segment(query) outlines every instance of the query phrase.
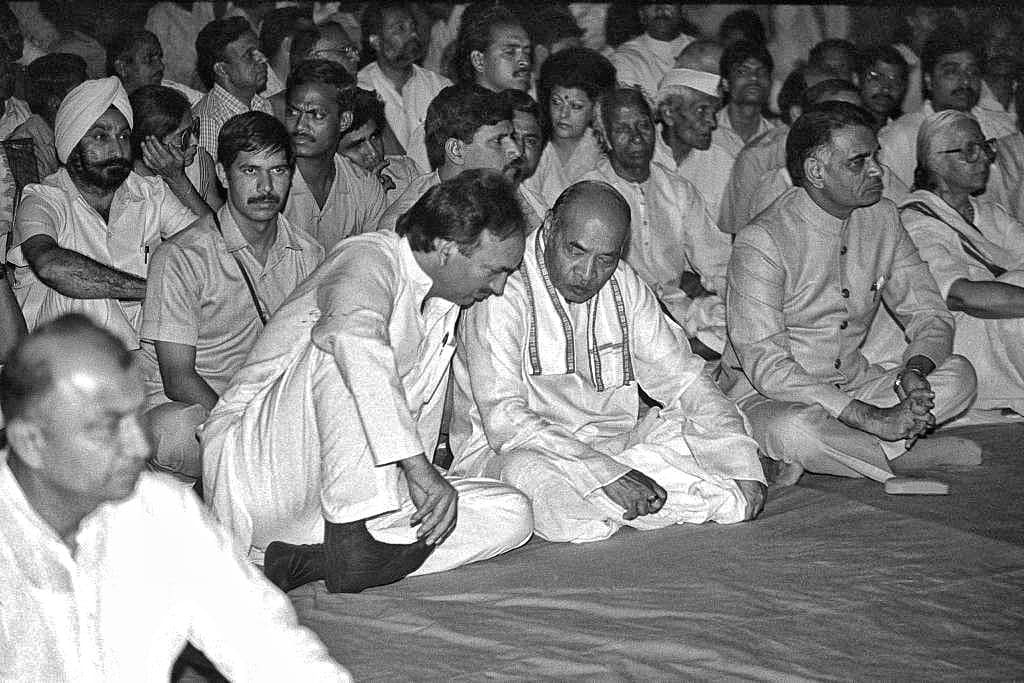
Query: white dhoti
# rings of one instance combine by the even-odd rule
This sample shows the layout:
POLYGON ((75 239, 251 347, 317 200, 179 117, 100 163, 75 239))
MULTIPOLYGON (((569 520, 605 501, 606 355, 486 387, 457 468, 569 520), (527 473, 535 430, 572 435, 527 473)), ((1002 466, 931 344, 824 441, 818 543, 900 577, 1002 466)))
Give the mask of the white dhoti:
POLYGON ((536 533, 547 540, 578 543, 598 541, 609 537, 624 525, 646 531, 677 524, 706 522, 731 523, 742 521, 747 503, 734 480, 708 472, 692 454, 676 422, 659 418, 657 409, 652 409, 645 420, 630 434, 623 450, 623 439, 610 440, 595 447, 626 467, 640 471, 655 481, 667 491, 667 500, 659 512, 629 520, 623 519, 624 509, 609 498, 600 487, 589 491, 579 484, 588 478, 579 471, 579 461, 564 458, 553 452, 530 448, 516 450, 502 457, 501 478, 525 492, 532 501, 536 533))

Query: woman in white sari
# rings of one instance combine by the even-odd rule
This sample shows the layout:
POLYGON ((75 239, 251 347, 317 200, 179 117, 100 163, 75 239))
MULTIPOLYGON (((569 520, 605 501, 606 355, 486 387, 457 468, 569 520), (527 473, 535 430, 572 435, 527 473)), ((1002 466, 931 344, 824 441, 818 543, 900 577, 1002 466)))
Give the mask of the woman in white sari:
POLYGON ((537 100, 544 115, 543 125, 547 142, 535 173, 525 182, 526 186, 545 199, 548 205, 552 205, 565 188, 579 180, 587 173, 595 168, 603 153, 594 135, 592 124, 594 106, 601 92, 616 86, 615 69, 609 61, 598 52, 584 48, 570 48, 554 54, 545 61, 541 69, 537 92, 537 100))
POLYGON ((954 352, 966 356, 975 366, 978 378, 978 396, 976 409, 1010 408, 1024 414, 1024 251, 1024 226, 999 204, 974 196, 985 188, 995 153, 992 140, 985 140, 977 121, 964 112, 946 110, 930 115, 921 126, 917 140, 917 167, 913 192, 900 203, 902 221, 920 251, 957 321, 954 352))

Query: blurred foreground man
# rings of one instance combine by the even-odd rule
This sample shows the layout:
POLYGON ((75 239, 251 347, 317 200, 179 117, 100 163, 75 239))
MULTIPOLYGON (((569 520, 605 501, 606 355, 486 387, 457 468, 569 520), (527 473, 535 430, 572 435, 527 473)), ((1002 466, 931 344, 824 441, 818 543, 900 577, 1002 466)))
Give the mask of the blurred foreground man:
POLYGON ((75 313, 40 326, 18 346, 0 376, 0 406, 7 421, 8 448, 0 465, 0 668, 1 680, 168 680, 174 660, 190 639, 232 680, 351 680, 310 632, 298 626, 290 603, 245 562, 233 556, 228 535, 211 520, 194 495, 160 475, 143 472, 150 449, 142 420, 143 388, 130 354, 118 338, 75 313))
POLYGON ((615 188, 603 182, 586 181, 570 186, 557 201, 543 227, 528 236, 524 265, 509 280, 507 293, 472 308, 461 323, 451 444, 455 455, 452 472, 468 476, 495 476, 523 490, 532 500, 537 533, 550 541, 590 542, 608 538, 623 525, 649 530, 679 523, 732 523, 754 518, 764 504, 765 486, 755 442, 746 434, 740 414, 704 371, 704 362, 691 351, 684 332, 666 317, 653 293, 621 257, 629 242, 630 206, 615 188), (639 388, 662 405, 638 420, 639 388))

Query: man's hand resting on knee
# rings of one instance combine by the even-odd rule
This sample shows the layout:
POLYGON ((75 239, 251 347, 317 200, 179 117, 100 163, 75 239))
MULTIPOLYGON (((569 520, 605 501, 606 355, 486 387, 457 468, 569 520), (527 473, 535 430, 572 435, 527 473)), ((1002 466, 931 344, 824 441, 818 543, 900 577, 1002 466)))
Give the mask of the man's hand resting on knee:
POLYGON ((640 516, 657 513, 663 506, 667 498, 667 493, 657 482, 641 472, 631 468, 624 476, 601 488, 611 500, 626 509, 622 519, 631 520, 640 516))
POLYGON ((744 521, 748 521, 754 519, 763 509, 766 499, 766 495, 767 487, 759 481, 751 480, 741 480, 737 479, 735 482, 746 499, 747 503, 744 515, 744 521))
POLYGON ((458 493, 454 488, 436 469, 426 458, 424 454, 419 455, 399 461, 399 465, 405 473, 411 498, 417 510, 410 520, 412 526, 420 525, 416 536, 430 545, 436 545, 442 542, 454 529, 456 522, 458 493))

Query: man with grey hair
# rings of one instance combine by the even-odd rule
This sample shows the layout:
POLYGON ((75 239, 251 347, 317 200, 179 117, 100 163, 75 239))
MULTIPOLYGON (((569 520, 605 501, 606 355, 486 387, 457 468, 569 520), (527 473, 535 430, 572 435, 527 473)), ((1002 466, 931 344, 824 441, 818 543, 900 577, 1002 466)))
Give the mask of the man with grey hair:
POLYGON ((724 49, 722 45, 715 40, 703 38, 689 43, 678 55, 675 62, 675 68, 691 69, 716 74, 720 73, 720 62, 724 49))
POLYGON ((291 604, 247 563, 235 557, 229 534, 212 520, 195 496, 162 475, 144 472, 150 448, 142 415, 143 388, 130 353, 114 335, 77 313, 41 325, 16 348, 0 376, 0 406, 7 421, 7 448, 0 452, 0 665, 0 680, 168 680, 173 663, 187 641, 192 641, 232 680, 272 681, 283 680, 349 681, 348 673, 332 661, 316 636, 298 625, 291 604))
POLYGON ((551 541, 587 542, 606 539, 623 525, 649 530, 679 523, 731 523, 753 518, 764 503, 765 486, 755 444, 745 432, 741 416, 704 371, 704 362, 691 351, 683 330, 665 316, 653 292, 621 258, 629 240, 631 207, 614 187, 599 181, 582 181, 563 191, 542 227, 529 235, 522 267, 508 279, 505 295, 469 309, 460 325, 460 344, 455 366, 456 392, 450 440, 455 458, 451 471, 468 476, 496 476, 525 492, 532 501, 537 534, 551 541), (662 406, 637 419, 640 388, 662 406))
POLYGON ((662 125, 653 160, 675 170, 697 187, 704 199, 713 218, 718 219, 723 191, 729 180, 735 158, 733 154, 715 140, 712 134, 718 125, 717 115, 722 106, 719 87, 720 78, 715 73, 685 68, 677 68, 668 72, 660 83, 656 99, 656 112, 662 125))

